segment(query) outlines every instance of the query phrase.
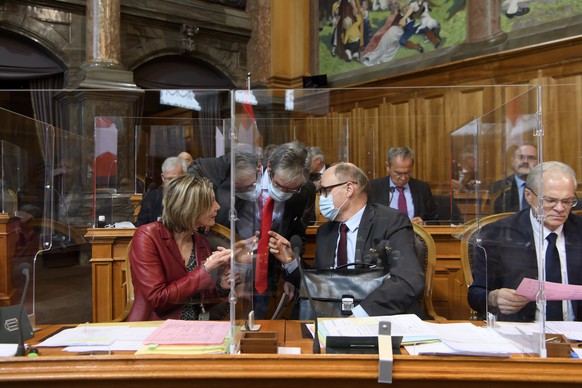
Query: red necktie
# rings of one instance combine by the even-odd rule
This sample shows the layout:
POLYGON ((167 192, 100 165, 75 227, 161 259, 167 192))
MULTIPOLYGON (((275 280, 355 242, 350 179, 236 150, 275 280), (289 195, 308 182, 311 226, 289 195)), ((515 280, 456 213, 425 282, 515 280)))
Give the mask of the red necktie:
POLYGON ((404 193, 405 187, 396 186, 396 190, 397 189, 399 193, 398 204, 398 210, 408 216, 408 212, 406 200, 404 193))
POLYGON ((337 267, 339 267, 347 264, 347 234, 348 228, 346 224, 342 223, 340 226, 340 237, 338 245, 337 258, 337 267))
POLYGON ((263 208, 261 216, 261 235, 258 245, 258 249, 255 272, 255 288, 259 294, 264 293, 267 289, 268 264, 269 254, 269 250, 268 245, 269 237, 268 233, 271 228, 272 218, 274 205, 274 201, 270 196, 266 202, 265 206, 263 208))

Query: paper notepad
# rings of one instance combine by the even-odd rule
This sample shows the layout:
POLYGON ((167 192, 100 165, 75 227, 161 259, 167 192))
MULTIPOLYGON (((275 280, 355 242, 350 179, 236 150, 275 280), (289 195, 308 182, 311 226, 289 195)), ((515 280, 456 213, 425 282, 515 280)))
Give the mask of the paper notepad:
POLYGON ((227 336, 231 326, 229 321, 194 321, 172 320, 170 319, 165 322, 146 338, 143 344, 164 345, 215 345, 222 344, 227 336))

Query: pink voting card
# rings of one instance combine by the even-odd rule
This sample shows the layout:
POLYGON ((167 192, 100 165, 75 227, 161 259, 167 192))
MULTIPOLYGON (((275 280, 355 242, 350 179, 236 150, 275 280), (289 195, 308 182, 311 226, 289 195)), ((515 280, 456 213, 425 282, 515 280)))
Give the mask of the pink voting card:
MULTIPOLYGON (((582 286, 578 285, 563 284, 550 282, 545 282, 545 286, 546 300, 582 300, 582 286)), ((528 278, 524 278, 519 286, 516 290, 516 294, 527 297, 531 301, 535 301, 539 288, 539 284, 538 280, 528 278)))
POLYGON ((229 321, 194 321, 172 320, 167 320, 151 334, 145 339, 144 344, 168 345, 200 345, 221 344, 225 339, 231 326, 229 321))

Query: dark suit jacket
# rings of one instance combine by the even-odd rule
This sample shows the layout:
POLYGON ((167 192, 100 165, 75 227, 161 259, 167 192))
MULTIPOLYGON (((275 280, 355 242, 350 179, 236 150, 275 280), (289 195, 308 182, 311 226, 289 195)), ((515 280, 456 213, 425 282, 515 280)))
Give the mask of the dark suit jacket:
MULTIPOLYGON (((537 259, 532 226, 530 220, 530 209, 525 209, 513 215, 485 226, 481 231, 482 247, 476 247, 476 261, 473 268, 474 283, 469 287, 468 300, 471 307, 484 316, 486 310, 487 296, 489 291, 504 288, 516 289, 524 277, 538 279, 537 259)), ((563 231, 565 236, 568 278, 570 284, 582 285, 582 217, 570 214, 564 225, 563 231)), ((506 315, 498 314, 498 319, 512 321, 533 321, 535 317, 536 305, 532 301, 516 314, 506 315)), ((582 302, 572 301, 575 316, 576 320, 582 320, 582 302)))
MULTIPOLYGON (((425 221, 438 220, 438 215, 435 202, 429 185, 425 182, 412 178, 409 181, 410 190, 414 206, 414 217, 420 217, 425 221)), ((378 203, 390 207, 390 202, 391 194, 389 190, 390 184, 390 177, 386 177, 370 180, 370 191, 368 199, 368 203, 378 203)))
POLYGON ((501 192, 498 197, 494 199, 493 210, 494 213, 513 212, 520 210, 519 192, 514 175, 510 175, 504 179, 492 183, 489 187, 489 194, 493 195, 496 193, 501 192))
MULTIPOLYGON (((356 262, 376 262, 370 257, 370 250, 375 249, 384 242, 388 241, 392 251, 399 253, 384 259, 383 266, 392 276, 361 302, 362 308, 371 316, 412 313, 422 316, 422 310, 418 302, 424 290, 425 277, 418 261, 414 245, 414 236, 411 222, 405 215, 397 211, 378 204, 368 204, 363 214, 358 231, 356 246, 356 262)), ((315 268, 322 269, 334 267, 335 253, 338 236, 338 222, 327 222, 318 228, 316 243, 315 268)), ((297 269, 293 274, 299 275, 297 269)))
MULTIPOLYGON (((192 162, 188 171, 196 171, 200 174, 209 178, 214 186, 216 200, 221 207, 216 218, 216 222, 230 228, 230 221, 229 217, 230 205, 230 154, 216 158, 200 158, 192 162)), ((315 185, 309 180, 302 188, 300 192, 295 194, 285 202, 283 216, 277 232, 289 240, 294 235, 300 236, 305 242, 306 230, 309 220, 309 212, 313 207, 315 200, 315 185)), ((271 254, 269 260, 269 290, 273 291, 277 289, 281 271, 280 262, 271 254)), ((244 212, 254 215, 256 210, 256 204, 248 201, 237 199, 235 203, 235 208, 240 216, 244 212)), ((251 215, 251 219, 255 219, 255 230, 260 230, 260 220, 251 215)))
POLYGON ((128 317, 128 321, 136 321, 170 319, 180 319, 183 308, 185 302, 192 298, 199 300, 202 295, 207 306, 218 301, 215 283, 207 271, 201 265, 211 253, 207 238, 197 232, 193 233, 198 267, 188 272, 172 233, 159 222, 155 222, 139 227, 133 237, 129 256, 132 279, 135 293, 135 299, 128 317))
POLYGON ((138 214, 136 223, 138 227, 158 220, 158 217, 161 217, 163 208, 162 206, 163 194, 163 187, 157 187, 159 188, 149 190, 145 195, 141 202, 141 208, 138 214))
MULTIPOLYGON (((230 207, 230 155, 226 155, 216 158, 200 158, 193 161, 188 170, 189 172, 196 171, 203 176, 205 176, 213 183, 216 199, 221 208, 218 212, 215 222, 230 228, 230 221, 229 217, 230 207)), ((284 213, 280 228, 277 232, 288 239, 293 235, 298 235, 304 239, 309 217, 305 210, 312 209, 315 199, 315 185, 309 180, 299 193, 294 194, 290 199, 285 202, 284 213)), ((237 199, 235 203, 235 208, 239 214, 242 212, 249 212, 256 213, 255 204, 248 201, 237 199)), ((260 230, 260 220, 256 220, 256 230, 260 230)))

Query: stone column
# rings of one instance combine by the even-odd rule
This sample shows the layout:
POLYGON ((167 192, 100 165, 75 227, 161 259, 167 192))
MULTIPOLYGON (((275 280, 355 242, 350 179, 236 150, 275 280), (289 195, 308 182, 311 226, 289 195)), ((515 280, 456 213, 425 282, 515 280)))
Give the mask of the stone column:
POLYGON ((120 0, 88 0, 86 7, 86 61, 81 67, 81 81, 79 87, 84 88, 103 88, 126 89, 135 89, 132 72, 125 70, 121 62, 120 20, 121 16, 120 7, 120 0))

